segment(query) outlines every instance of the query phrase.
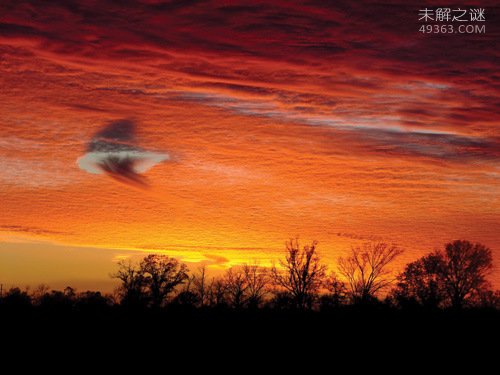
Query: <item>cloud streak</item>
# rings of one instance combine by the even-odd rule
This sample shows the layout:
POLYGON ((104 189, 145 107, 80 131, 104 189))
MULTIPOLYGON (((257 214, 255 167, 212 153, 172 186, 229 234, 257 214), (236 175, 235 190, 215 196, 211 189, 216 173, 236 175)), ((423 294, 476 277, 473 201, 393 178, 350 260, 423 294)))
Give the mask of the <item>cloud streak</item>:
MULTIPOLYGON (((382 4, 370 1, 357 4, 343 0, 329 6, 315 1, 306 4, 285 5, 278 1, 252 5, 236 3, 229 5, 216 1, 192 1, 179 6, 172 3, 133 2, 125 9, 112 2, 105 2, 96 10, 92 1, 74 1, 71 5, 55 4, 48 6, 18 6, 6 1, 0 26, 4 32, 2 41, 7 45, 18 45, 57 64, 70 65, 89 71, 108 69, 117 74, 129 75, 139 69, 144 73, 141 85, 136 87, 100 87, 95 89, 119 91, 123 95, 161 98, 166 92, 157 82, 168 82, 189 102, 199 95, 198 102, 217 106, 249 116, 264 116, 281 121, 301 122, 321 126, 342 126, 344 130, 353 129, 369 149, 380 150, 380 141, 385 138, 394 157, 396 150, 402 150, 401 157, 425 154, 429 158, 462 158, 460 150, 450 157, 450 148, 441 152, 433 145, 426 145, 427 138, 420 136, 421 148, 406 144, 416 129, 450 133, 452 137, 469 138, 477 143, 498 146, 498 139, 491 134, 499 98, 498 74, 494 68, 500 54, 491 44, 500 30, 496 23, 488 23, 488 33, 484 35, 449 35, 445 44, 438 38, 426 38, 418 33, 418 18, 415 6, 397 2, 382 4), (364 137, 363 127, 380 127, 381 134, 364 137), (384 134, 396 127, 406 130, 408 135, 384 134), (360 24, 369 25, 369 33, 359 28, 360 24), (58 23, 49 21, 58 17, 65 21, 58 23), (147 84, 147 75, 155 84, 147 84), (403 152, 412 148, 415 152, 403 152)), ((127 173, 134 168, 130 159, 117 168, 104 164, 103 169, 127 173)), ((488 148, 469 148, 466 156, 476 151, 479 159, 489 159, 488 148)), ((487 1, 484 5, 493 18, 498 7, 487 1)), ((76 103, 81 108, 93 108, 85 103, 76 103)))
POLYGON ((61 231, 57 231, 51 230, 35 227, 29 227, 21 225, 0 225, 0 231, 11 232, 22 233, 47 236, 54 235, 69 235, 72 233, 61 231))

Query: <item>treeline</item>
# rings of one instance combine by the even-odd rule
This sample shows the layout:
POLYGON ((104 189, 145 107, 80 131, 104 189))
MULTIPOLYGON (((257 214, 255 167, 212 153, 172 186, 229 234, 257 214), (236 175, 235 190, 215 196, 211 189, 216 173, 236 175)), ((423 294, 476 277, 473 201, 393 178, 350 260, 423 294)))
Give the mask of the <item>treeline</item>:
POLYGON ((68 287, 62 291, 50 291, 48 287, 41 286, 32 291, 11 288, 0 296, 0 311, 42 310, 47 311, 88 311, 97 312, 119 309, 126 311, 153 310, 190 310, 285 311, 308 310, 326 311, 339 310, 351 307, 378 307, 396 310, 487 309, 498 310, 500 306, 500 292, 492 290, 486 278, 492 269, 492 251, 483 245, 466 241, 456 241, 446 244, 443 250, 436 251, 408 264, 399 275, 395 276, 389 267, 403 251, 397 247, 382 243, 367 242, 361 246, 352 248, 349 255, 338 259, 338 273, 330 272, 318 256, 316 243, 301 247, 297 238, 287 242, 285 256, 270 269, 256 264, 247 264, 229 269, 220 277, 210 277, 204 266, 191 273, 186 265, 173 258, 162 255, 147 255, 140 263, 121 262, 112 277, 121 282, 114 295, 104 295, 97 291, 76 292, 73 288, 68 287))

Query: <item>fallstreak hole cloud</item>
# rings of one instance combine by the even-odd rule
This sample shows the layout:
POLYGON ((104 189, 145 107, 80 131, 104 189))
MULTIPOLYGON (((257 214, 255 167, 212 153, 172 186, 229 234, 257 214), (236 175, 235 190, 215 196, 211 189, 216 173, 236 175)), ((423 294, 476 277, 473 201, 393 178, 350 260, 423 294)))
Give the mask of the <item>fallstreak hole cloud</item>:
POLYGON ((156 165, 165 161, 170 160, 170 156, 166 153, 146 150, 138 146, 135 137, 135 123, 129 120, 119 120, 110 123, 94 135, 89 143, 85 154, 76 160, 80 169, 92 174, 105 174, 123 183, 147 188, 148 184, 147 178, 141 174, 143 174, 156 165))

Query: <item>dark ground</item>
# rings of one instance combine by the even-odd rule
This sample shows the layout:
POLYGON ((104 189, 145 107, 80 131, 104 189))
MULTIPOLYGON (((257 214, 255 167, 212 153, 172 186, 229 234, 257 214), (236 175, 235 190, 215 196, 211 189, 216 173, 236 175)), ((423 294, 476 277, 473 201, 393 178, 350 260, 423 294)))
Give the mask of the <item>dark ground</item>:
POLYGON ((463 363, 477 357, 484 364, 491 362, 494 370, 499 352, 500 332, 500 312, 490 310, 442 311, 428 312, 346 308, 328 312, 248 311, 187 310, 131 312, 118 308, 97 312, 68 311, 60 312, 31 310, 22 312, 0 312, 2 351, 47 351, 58 356, 63 353, 103 355, 118 351, 125 361, 144 356, 156 358, 157 354, 173 359, 178 355, 193 354, 194 358, 208 358, 212 361, 224 363, 226 359, 240 358, 244 361, 261 361, 266 358, 284 362, 282 366, 327 360, 346 360, 346 354, 358 359, 348 363, 355 368, 383 357, 386 365, 407 358, 420 358, 420 362, 455 358, 452 364, 463 363))

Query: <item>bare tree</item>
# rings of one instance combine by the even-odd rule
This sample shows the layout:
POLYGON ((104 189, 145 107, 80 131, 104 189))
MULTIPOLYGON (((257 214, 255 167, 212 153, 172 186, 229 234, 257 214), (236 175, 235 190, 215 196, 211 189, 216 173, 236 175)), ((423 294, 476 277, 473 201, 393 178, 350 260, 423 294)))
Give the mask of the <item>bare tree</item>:
POLYGON ((43 284, 40 284, 32 291, 31 296, 32 300, 35 305, 39 304, 43 296, 49 292, 50 291, 50 287, 46 284, 41 283, 43 284))
POLYGON ((354 301, 367 302, 376 297, 379 292, 389 286, 395 279, 390 277, 391 271, 387 267, 392 261, 402 253, 402 250, 395 246, 391 246, 385 243, 377 243, 367 242, 361 247, 353 247, 351 250, 351 255, 345 258, 339 258, 338 263, 340 272, 347 280, 351 296, 354 301))
POLYGON ((218 307, 226 305, 227 301, 226 295, 227 293, 227 286, 225 280, 221 278, 212 278, 212 279, 208 287, 208 297, 209 305, 218 307))
POLYGON ((140 272, 143 276, 144 283, 148 289, 151 299, 152 307, 158 308, 165 302, 169 294, 179 285, 183 283, 188 279, 187 266, 174 258, 170 258, 166 256, 162 255, 151 254, 144 258, 140 264, 140 272))
POLYGON ((316 251, 317 242, 315 241, 309 246, 304 246, 301 250, 298 239, 292 239, 286 242, 286 251, 285 260, 280 260, 280 268, 273 266, 271 270, 271 276, 276 286, 283 289, 290 294, 296 306, 300 309, 311 308, 324 279, 327 267, 321 263, 316 251))
POLYGON ((268 290, 268 274, 266 269, 255 264, 252 265, 244 264, 245 265, 232 267, 227 270, 223 278, 213 278, 209 286, 205 281, 206 288, 207 304, 214 306, 228 305, 236 309, 248 308, 257 308, 262 302, 264 297, 268 290))
POLYGON ((227 298, 230 305, 234 308, 239 309, 244 307, 247 301, 247 296, 248 284, 244 273, 242 270, 235 267, 231 267, 226 273, 225 277, 226 289, 227 298))
POLYGON ((249 265, 244 263, 243 268, 243 272, 246 282, 247 286, 246 290, 247 294, 247 303, 248 307, 255 308, 259 307, 268 291, 268 283, 269 279, 268 274, 266 269, 255 264, 249 265))
POLYGON ((206 266, 204 265, 199 268, 197 273, 193 275, 191 280, 193 291, 198 297, 199 301, 199 305, 202 307, 208 304, 209 300, 209 287, 207 279, 206 270, 206 266))

